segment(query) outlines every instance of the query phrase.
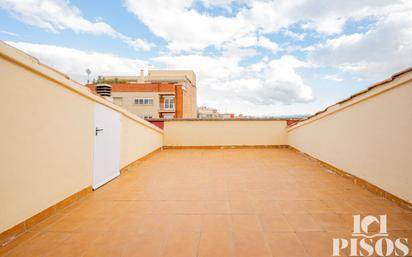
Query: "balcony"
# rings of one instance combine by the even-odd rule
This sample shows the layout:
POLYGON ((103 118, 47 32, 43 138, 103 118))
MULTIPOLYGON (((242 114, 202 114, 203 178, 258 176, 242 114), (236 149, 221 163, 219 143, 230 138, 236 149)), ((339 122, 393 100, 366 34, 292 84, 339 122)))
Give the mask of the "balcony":
POLYGON ((176 111, 174 105, 170 105, 160 104, 159 108, 159 112, 162 113, 174 113, 176 111))
POLYGON ((164 96, 173 96, 177 93, 173 92, 158 92, 159 95, 164 96))

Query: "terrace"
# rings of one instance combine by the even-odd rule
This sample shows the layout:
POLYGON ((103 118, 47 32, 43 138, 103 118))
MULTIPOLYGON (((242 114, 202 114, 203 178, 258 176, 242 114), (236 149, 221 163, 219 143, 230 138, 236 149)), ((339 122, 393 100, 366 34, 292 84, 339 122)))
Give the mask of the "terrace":
POLYGON ((206 256, 330 256, 332 238, 349 236, 352 229, 352 214, 388 213, 392 236, 412 236, 412 214, 391 202, 355 185, 349 180, 329 172, 317 162, 289 149, 189 149, 177 150, 169 149, 157 153, 107 185, 76 202, 30 229, 22 242, 6 256, 206 256))
MULTIPOLYGON (((404 71, 303 121, 288 127, 285 119, 227 120, 166 120, 162 130, 105 100, 27 55, 1 42, 0 47, 0 64, 5 87, 2 92, 8 96, 1 103, 1 116, 7 125, 3 127, 1 152, 0 203, 3 207, 0 216, 0 256, 157 256, 191 257, 216 256, 296 256, 311 257, 332 256, 332 238, 350 238, 353 231, 353 215, 387 215, 389 238, 412 238, 412 175, 410 171, 412 116, 411 110, 412 70, 404 71), (96 163, 92 152, 96 150, 95 117, 96 105, 101 106, 118 115, 120 124, 118 135, 120 152, 105 159, 120 159, 115 168, 123 173, 99 188, 93 181, 96 163), (28 133, 27 126, 36 131, 28 133)), ((340 256, 350 256, 348 248, 341 251, 340 256)), ((370 232, 379 230, 376 223, 369 227, 370 232)))

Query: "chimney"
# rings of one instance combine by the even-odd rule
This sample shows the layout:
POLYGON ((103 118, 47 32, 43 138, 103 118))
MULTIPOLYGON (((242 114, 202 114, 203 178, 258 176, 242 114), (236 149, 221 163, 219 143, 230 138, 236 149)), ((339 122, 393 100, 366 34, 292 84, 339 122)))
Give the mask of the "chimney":
POLYGON ((140 82, 144 82, 145 80, 144 71, 142 68, 140 71, 140 76, 138 80, 140 82))

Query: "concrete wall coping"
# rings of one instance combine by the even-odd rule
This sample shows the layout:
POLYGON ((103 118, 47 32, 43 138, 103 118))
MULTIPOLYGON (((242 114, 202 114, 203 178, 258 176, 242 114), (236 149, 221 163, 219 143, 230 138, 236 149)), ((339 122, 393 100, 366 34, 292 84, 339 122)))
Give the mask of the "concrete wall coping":
POLYGON ((297 123, 292 125, 287 128, 288 132, 311 123, 318 120, 326 117, 340 111, 345 110, 345 109, 374 97, 400 86, 404 85, 412 80, 412 67, 397 73, 393 75, 389 78, 375 84, 362 91, 359 92, 353 95, 348 98, 341 101, 328 107, 323 110, 318 112, 313 115, 308 117, 297 123))

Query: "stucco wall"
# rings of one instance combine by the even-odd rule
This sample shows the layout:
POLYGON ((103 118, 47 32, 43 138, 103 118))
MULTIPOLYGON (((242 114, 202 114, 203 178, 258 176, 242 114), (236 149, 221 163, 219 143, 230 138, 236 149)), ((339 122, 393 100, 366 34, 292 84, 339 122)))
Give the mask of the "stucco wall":
POLYGON ((93 143, 93 121, 94 103, 58 86, 54 83, 1 58, 0 60, 0 71, 2 98, 0 102, 1 129, 0 138, 1 143, 0 150, 1 159, 0 164, 0 204, 2 208, 0 215, 0 231, 7 229, 45 209, 76 192, 80 191, 91 184, 93 143))
POLYGON ((127 110, 140 117, 147 116, 151 116, 154 118, 159 118, 159 109, 160 105, 159 100, 159 93, 155 92, 113 92, 112 95, 114 97, 123 97, 122 102, 123 102, 121 107, 127 110), (138 105, 134 103, 136 98, 153 98, 153 105, 138 105))
POLYGON ((97 102, 122 113, 121 158, 122 167, 160 147, 162 143, 162 131, 153 125, 136 117, 124 110, 92 94, 84 87, 66 78, 61 74, 37 63, 36 60, 5 44, 0 41, 0 84, 2 98, 0 102, 0 118, 1 122, 0 145, 0 233, 27 219, 92 184, 94 123, 94 109, 97 102))
POLYGON ((164 134, 164 146, 216 146, 235 145, 239 146, 246 145, 283 145, 287 144, 286 133, 286 121, 280 120, 252 120, 248 121, 240 120, 219 120, 215 121, 203 120, 196 121, 165 121, 164 134))
POLYGON ((153 129, 143 126, 132 119, 123 115, 121 118, 121 158, 120 160, 122 168, 136 160, 159 148, 161 148, 163 144, 163 133, 154 133, 153 129))
POLYGON ((380 86, 369 92, 332 108, 326 112, 314 117, 291 128, 288 133, 288 141, 290 145, 314 157, 365 180, 405 200, 412 202, 412 164, 411 160, 412 148, 412 76, 410 72, 401 76, 386 85, 380 86))

